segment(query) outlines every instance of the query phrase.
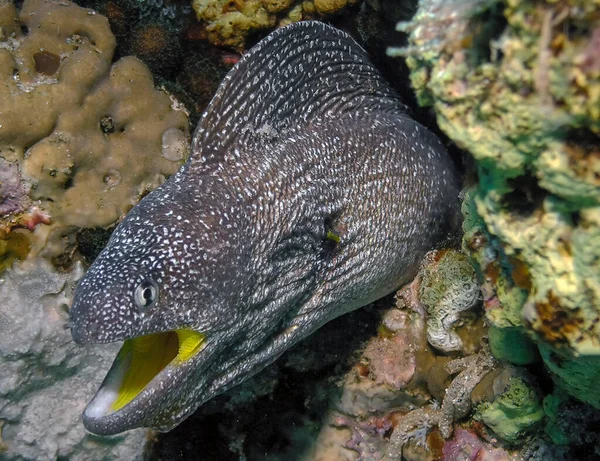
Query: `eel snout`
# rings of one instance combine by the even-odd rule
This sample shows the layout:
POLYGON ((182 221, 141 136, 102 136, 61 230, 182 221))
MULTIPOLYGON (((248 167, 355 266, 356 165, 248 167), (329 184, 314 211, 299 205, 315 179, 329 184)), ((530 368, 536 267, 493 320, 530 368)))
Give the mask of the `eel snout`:
POLYGON ((206 346, 206 338, 204 334, 189 330, 182 329, 151 334, 125 340, 106 377, 92 400, 88 405, 84 413, 84 420, 87 428, 98 434, 96 426, 104 419, 109 418, 119 412, 126 413, 129 405, 139 399, 161 390, 174 371, 184 366, 206 346))

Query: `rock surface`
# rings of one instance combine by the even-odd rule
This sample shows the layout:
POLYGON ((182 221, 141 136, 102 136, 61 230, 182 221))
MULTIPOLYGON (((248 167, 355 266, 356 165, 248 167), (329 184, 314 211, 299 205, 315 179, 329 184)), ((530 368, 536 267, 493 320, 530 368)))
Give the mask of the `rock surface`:
POLYGON ((141 459, 146 439, 145 430, 132 431, 115 438, 99 438, 86 433, 81 421, 82 412, 118 352, 118 344, 91 350, 82 349, 73 343, 68 328, 68 306, 76 280, 82 275, 82 268, 77 264, 71 272, 59 273, 46 260, 36 259, 18 264, 3 273, 0 285, 0 298, 3 302, 0 318, 0 417, 3 422, 2 435, 5 451, 0 457, 9 460, 51 460, 55 459, 86 460, 141 459))

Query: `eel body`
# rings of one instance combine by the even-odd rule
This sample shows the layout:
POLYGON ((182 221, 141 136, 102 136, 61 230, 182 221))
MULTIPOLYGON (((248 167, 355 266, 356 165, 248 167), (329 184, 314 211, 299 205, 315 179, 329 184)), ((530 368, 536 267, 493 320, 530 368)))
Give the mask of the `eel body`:
POLYGON ((458 176, 445 148, 434 135, 408 115, 403 104, 370 63, 366 52, 348 35, 320 22, 301 22, 276 30, 250 50, 226 76, 195 131, 191 157, 179 172, 135 206, 115 230, 109 242, 78 285, 70 316, 73 339, 81 344, 125 341, 102 385, 82 415, 87 429, 96 434, 113 434, 141 426, 165 430, 173 428, 206 401, 264 368, 291 346, 333 318, 371 302, 395 290, 414 275, 421 257, 455 226, 459 217, 458 176))

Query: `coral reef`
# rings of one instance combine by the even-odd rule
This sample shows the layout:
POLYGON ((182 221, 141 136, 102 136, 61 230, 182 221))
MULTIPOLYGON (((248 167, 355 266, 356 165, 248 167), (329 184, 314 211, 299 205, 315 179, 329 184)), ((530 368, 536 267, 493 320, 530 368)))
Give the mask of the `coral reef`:
POLYGON ((176 100, 165 91, 155 90, 150 70, 136 58, 126 57, 113 64, 115 40, 105 17, 66 1, 26 0, 19 11, 13 3, 0 1, 0 206, 0 296, 3 302, 0 312, 0 410, 2 459, 141 459, 145 445, 146 431, 135 431, 113 439, 99 439, 86 433, 80 420, 81 412, 116 353, 113 346, 93 352, 74 346, 68 330, 68 310, 75 281, 83 274, 80 259, 91 261, 102 248, 110 234, 109 228, 146 193, 161 184, 167 175, 174 173, 189 154, 189 132, 187 115, 176 100))
MULTIPOLYGON (((427 337, 427 311, 421 297, 421 284, 427 271, 432 277, 447 249, 429 253, 414 281, 397 292, 394 300, 388 298, 369 308, 361 309, 333 321, 289 351, 262 374, 205 405, 195 416, 170 433, 159 437, 151 459, 156 460, 195 455, 200 461, 213 459, 260 461, 321 460, 432 461, 436 460, 561 461, 569 459, 592 459, 600 445, 593 427, 598 423, 598 411, 568 398, 564 392, 545 395, 551 387, 547 376, 537 377, 526 370, 494 359, 486 343, 487 328, 469 329, 471 345, 449 355, 429 345, 427 337)), ((461 272, 453 272, 459 282, 461 272)))
POLYGON ((454 330, 467 311, 475 307, 480 299, 480 287, 474 270, 466 255, 453 249, 433 254, 434 260, 430 265, 426 263, 421 275, 419 298, 427 310, 427 335, 429 343, 433 346, 445 352, 460 350, 463 345, 461 339, 454 330))
POLYGON ((499 328, 492 325, 488 330, 488 337, 490 348, 492 353, 497 359, 502 360, 518 365, 527 365, 537 361, 540 357, 538 350, 535 344, 521 328, 513 327, 499 328))
POLYGON ((600 435, 597 430, 598 424, 600 424, 600 411, 569 398, 564 391, 558 391, 553 394, 546 396, 543 402, 544 411, 546 415, 545 425, 545 431, 554 443, 561 445, 571 445, 573 446, 588 445, 594 448, 591 451, 595 457, 600 456, 600 435))
MULTIPOLYGON (((432 251, 426 258, 414 282, 398 292, 396 306, 383 314, 378 336, 369 341, 356 365, 345 377, 341 396, 327 423, 339 429, 350 429, 350 437, 343 446, 358 453, 360 459, 396 459, 402 456, 409 459, 434 459, 441 457, 444 440, 450 437, 455 423, 470 414, 473 391, 496 366, 496 362, 484 346, 477 353, 453 360, 438 356, 428 343, 429 320, 424 301, 446 299, 448 290, 465 284, 466 276, 470 291, 478 293, 478 285, 472 290, 473 273, 470 265, 463 266, 464 257, 454 250, 432 251), (431 288, 433 293, 429 294, 424 286, 431 288)), ((329 440, 323 437, 322 444, 329 440)), ((329 443, 327 450, 333 450, 329 443)), ((321 449, 315 448, 315 454, 321 449)))
POLYGON ((193 0, 193 7, 199 20, 206 23, 205 32, 208 39, 215 45, 232 47, 241 51, 246 48, 246 43, 251 34, 261 30, 273 28, 306 19, 320 17, 338 12, 348 5, 356 4, 358 0, 215 0, 193 0))
POLYGON ((542 358, 546 366, 553 374, 556 383, 561 387, 565 389, 573 396, 597 408, 600 408, 600 389, 598 385, 600 377, 600 356, 584 356, 573 357, 570 353, 563 350, 557 350, 545 344, 539 344, 539 350, 542 358))
POLYGON ((536 428, 545 416, 543 410, 539 391, 535 387, 527 376, 519 370, 507 368, 495 378, 492 386, 496 395, 491 401, 485 402, 478 406, 474 418, 481 421, 503 440, 511 444, 522 442, 525 436, 536 428))
POLYGON ((441 459, 444 461, 452 461, 456 460, 467 461, 476 461, 480 460, 491 461, 508 461, 518 459, 516 456, 512 456, 503 449, 494 447, 490 444, 483 441, 473 433, 463 429, 458 429, 451 440, 444 444, 442 451, 443 455, 441 459))
POLYGON ((185 0, 121 0, 78 0, 78 4, 95 10, 106 17, 117 40, 115 56, 134 56, 142 60, 152 71, 156 85, 176 97, 189 113, 190 126, 195 127, 200 117, 224 76, 240 57, 237 53, 209 46, 203 27, 196 19, 190 2, 185 0))
POLYGON ((5 103, 0 112, 0 157, 11 165, 11 179, 15 193, 20 194, 20 205, 4 214, 3 221, 22 220, 22 209, 31 201, 50 217, 51 223, 36 230, 33 249, 38 251, 47 244, 47 254, 56 255, 64 253, 72 227, 89 227, 106 226, 114 222, 145 194, 178 169, 185 155, 180 155, 182 141, 187 146, 188 126, 186 113, 173 109, 174 103, 168 94, 154 89, 152 77, 147 68, 135 58, 124 58, 111 65, 115 41, 105 18, 68 2, 48 2, 32 0, 24 2, 20 12, 9 2, 0 6, 0 70, 0 97, 5 103), (163 146, 163 135, 179 129, 179 145, 174 156, 170 134, 168 146, 163 146))
POLYGON ((141 459, 146 434, 143 430, 129 432, 116 439, 99 439, 86 433, 80 420, 80 415, 105 369, 109 367, 118 349, 116 344, 100 350, 81 349, 72 342, 68 328, 68 307, 76 281, 82 274, 82 267, 77 263, 70 272, 58 273, 45 259, 29 259, 4 271, 0 285, 0 297, 3 301, 0 315, 0 418, 3 422, 2 441, 5 451, 1 458, 7 460, 44 459, 101 460, 122 459, 141 459))
POLYGON ((440 128, 459 146, 474 156, 479 181, 465 197, 465 249, 470 251, 482 279, 484 303, 488 319, 498 328, 515 327, 527 331, 542 349, 542 358, 558 383, 572 395, 600 409, 600 396, 593 385, 600 370, 600 119, 600 68, 597 49, 600 26, 598 19, 599 1, 457 0, 449 2, 422 0, 414 20, 399 27, 410 34, 408 47, 391 52, 404 55, 411 70, 411 79, 420 103, 434 108, 440 128))

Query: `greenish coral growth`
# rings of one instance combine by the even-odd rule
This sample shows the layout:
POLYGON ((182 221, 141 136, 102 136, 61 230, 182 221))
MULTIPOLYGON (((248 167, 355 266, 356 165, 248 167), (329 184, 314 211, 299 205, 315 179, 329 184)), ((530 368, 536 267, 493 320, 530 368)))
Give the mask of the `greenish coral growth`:
POLYGON ((429 264, 425 265, 420 274, 419 299, 427 309, 427 333, 429 343, 435 347, 444 351, 454 351, 462 348, 462 342, 454 329, 464 316, 465 312, 477 305, 480 299, 480 291, 476 274, 467 256, 464 253, 450 249, 437 253, 436 260, 429 264))
POLYGON ((520 441, 544 419, 544 413, 538 393, 527 381, 521 378, 515 377, 510 382, 506 390, 491 403, 481 404, 476 410, 475 418, 481 421, 489 427, 501 438, 509 443, 514 444, 520 441))
POLYGON ((530 364, 539 359, 539 354, 534 343, 521 328, 500 328, 492 326, 488 331, 488 336, 490 348, 492 353, 497 359, 502 360, 518 365, 525 365, 530 364))
POLYGON ((475 198, 477 193, 476 188, 466 191, 462 205, 462 212, 464 217, 463 226, 464 233, 463 240, 463 250, 470 255, 482 284, 481 288, 484 306, 488 320, 494 325, 503 328, 519 327, 523 325, 522 316, 522 309, 528 295, 528 284, 526 272, 519 280, 523 283, 518 283, 513 280, 513 275, 515 267, 515 260, 510 258, 506 253, 499 239, 490 233, 484 221, 478 213, 475 198))
POLYGON ((600 422, 600 411, 576 401, 572 399, 561 389, 556 389, 552 394, 545 397, 543 401, 543 408, 546 415, 545 422, 545 433, 556 445, 567 445, 574 446, 589 445, 597 450, 600 445, 600 433, 597 426, 600 422))
POLYGON ((568 445, 571 441, 571 439, 560 423, 560 410, 561 406, 564 402, 565 398, 564 394, 561 393, 557 394, 552 394, 545 397, 543 401, 543 408, 546 415, 546 424, 545 431, 546 433, 554 443, 561 445, 568 445))
POLYGON ((410 32, 409 47, 394 52, 406 56, 419 102, 434 107, 439 126, 457 145, 471 153, 475 159, 479 182, 467 196, 464 246, 473 255, 483 286, 484 305, 488 319, 497 327, 521 327, 551 350, 561 352, 563 368, 555 367, 546 354, 541 355, 559 383, 572 395, 600 408, 600 399, 593 397, 592 382, 577 380, 579 364, 584 362, 593 376, 600 372, 600 340, 600 53, 600 0, 451 0, 420 0, 418 12, 410 23, 400 25, 400 29, 410 32))
POLYGON ((28 255, 31 246, 26 234, 18 232, 12 232, 9 236, 4 239, 0 240, 0 273, 6 269, 12 266, 13 263, 18 260, 24 260, 28 255))
POLYGON ((544 344, 539 344, 539 351, 546 365, 555 376, 555 380, 559 387, 565 390, 570 394, 583 402, 590 404, 600 409, 600 356, 573 356, 567 351, 561 351, 544 344))

